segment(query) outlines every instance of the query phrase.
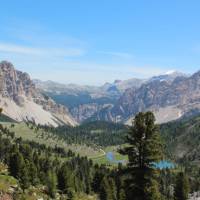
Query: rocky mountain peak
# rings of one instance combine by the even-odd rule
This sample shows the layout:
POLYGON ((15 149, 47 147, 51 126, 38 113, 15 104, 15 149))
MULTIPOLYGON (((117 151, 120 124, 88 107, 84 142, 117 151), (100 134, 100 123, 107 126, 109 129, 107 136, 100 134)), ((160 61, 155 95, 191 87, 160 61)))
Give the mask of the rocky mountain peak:
POLYGON ((14 100, 18 103, 23 103, 17 101, 22 100, 23 102, 23 97, 21 96, 27 96, 25 97, 31 98, 35 96, 37 92, 36 91, 34 83, 31 80, 29 75, 20 71, 15 70, 15 69, 12 63, 5 61, 4 61, 0 63, 0 70, 2 82, 2 86, 1 86, 3 93, 3 95, 10 98, 14 100))
POLYGON ((158 122, 165 122, 177 119, 185 115, 192 110, 200 111, 200 71, 191 76, 186 76, 182 74, 178 73, 168 73, 167 75, 163 75, 155 77, 141 85, 139 88, 131 88, 125 91, 125 92, 115 104, 112 108, 107 109, 106 111, 102 112, 96 114, 96 118, 104 119, 108 119, 112 121, 116 121, 116 119, 120 119, 121 122, 131 119, 137 113, 141 111, 145 111, 150 110, 154 112, 157 117, 158 122))
POLYGON ((27 117, 30 120, 39 121, 40 116, 36 117, 37 113, 29 113, 30 107, 29 109, 28 105, 34 107, 35 107, 35 112, 40 112, 39 116, 40 115, 46 115, 52 123, 52 124, 56 125, 55 121, 59 121, 68 124, 74 125, 76 123, 73 119, 69 113, 68 109, 64 106, 57 104, 50 98, 44 95, 38 90, 28 74, 15 69, 12 63, 3 60, 0 64, 0 83, 1 87, 0 94, 1 94, 0 101, 1 105, 8 114, 13 116, 20 115, 16 118, 22 120, 27 117), (9 103, 15 104, 12 106, 21 111, 16 112, 16 113, 10 110, 9 103))

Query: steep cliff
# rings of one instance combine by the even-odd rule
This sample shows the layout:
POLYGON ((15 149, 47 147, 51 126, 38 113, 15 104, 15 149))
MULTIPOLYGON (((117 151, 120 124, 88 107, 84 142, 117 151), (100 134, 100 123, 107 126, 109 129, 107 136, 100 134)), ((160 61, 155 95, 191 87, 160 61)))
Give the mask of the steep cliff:
POLYGON ((36 88, 29 75, 20 71, 15 70, 14 66, 10 63, 6 61, 2 61, 0 64, 0 105, 3 109, 4 114, 8 116, 17 121, 29 120, 33 121, 38 124, 44 124, 56 126, 60 124, 76 125, 76 121, 72 117, 69 112, 67 108, 62 105, 56 104, 52 99, 47 96, 43 94, 36 88))

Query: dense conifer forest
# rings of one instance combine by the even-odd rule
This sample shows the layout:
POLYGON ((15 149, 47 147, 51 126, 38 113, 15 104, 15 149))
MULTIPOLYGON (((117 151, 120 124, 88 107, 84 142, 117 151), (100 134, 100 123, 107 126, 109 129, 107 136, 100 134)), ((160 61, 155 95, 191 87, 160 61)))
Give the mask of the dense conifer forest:
POLYGON ((28 122, 27 125, 31 126, 44 129, 46 131, 50 132, 64 140, 68 143, 71 144, 75 143, 78 144, 84 144, 91 145, 95 144, 99 146, 103 146, 104 147, 114 145, 119 145, 124 144, 125 140, 125 134, 126 134, 128 130, 128 126, 122 124, 118 124, 110 122, 100 121, 97 121, 93 122, 88 122, 76 127, 66 126, 60 126, 56 128, 45 126, 36 125, 31 122, 28 122))
MULTIPOLYGON (((165 145, 160 136, 159 128, 155 123, 155 118, 151 112, 139 113, 136 117, 133 126, 129 127, 122 125, 103 122, 90 123, 84 124, 77 128, 63 127, 54 128, 42 127, 50 130, 54 133, 59 135, 72 143, 77 142, 87 142, 88 145, 93 142, 99 145, 105 146, 113 144, 124 144, 119 150, 120 153, 128 156, 128 164, 119 163, 116 167, 109 167, 105 165, 100 165, 95 163, 86 157, 82 157, 74 153, 70 150, 66 150, 57 146, 53 147, 49 147, 37 143, 33 141, 25 141, 21 138, 16 138, 15 133, 6 128, 2 124, 0 127, 0 158, 1 164, 7 168, 7 175, 13 177, 17 180, 18 187, 14 189, 13 196, 14 199, 26 199, 27 192, 30 193, 30 188, 37 188, 45 195, 47 199, 81 199, 80 194, 86 195, 83 199, 87 199, 88 195, 91 198, 103 200, 182 200, 188 199, 189 192, 194 192, 200 189, 199 180, 194 178, 197 174, 197 169, 190 165, 182 165, 183 168, 169 169, 159 169, 152 164, 166 158, 164 149, 165 145), (104 140, 105 134, 112 135, 106 138, 108 141, 104 140), (98 130, 106 130, 101 137, 102 132, 98 132, 98 130), (117 137, 112 140, 111 137, 117 137)), ((33 126, 33 123, 28 123, 28 126, 33 126)))

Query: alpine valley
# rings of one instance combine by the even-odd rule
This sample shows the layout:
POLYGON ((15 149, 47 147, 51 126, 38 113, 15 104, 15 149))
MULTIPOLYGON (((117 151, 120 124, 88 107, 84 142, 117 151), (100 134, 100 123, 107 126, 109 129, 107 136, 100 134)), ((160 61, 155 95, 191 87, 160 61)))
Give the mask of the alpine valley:
POLYGON ((146 0, 138 1, 131 0, 123 1, 109 0, 95 1, 79 0, 73 1, 61 0, 57 1, 45 0, 24 0, 10 1, 1 1, 0 25, 0 200, 200 200, 200 39, 200 11, 200 1, 150 1, 146 0))
MULTIPOLYGON (((156 200, 173 200, 175 196, 179 196, 179 190, 192 200, 200 192, 199 164, 200 96, 200 71, 192 75, 187 75, 180 72, 170 71, 163 75, 142 79, 133 78, 128 80, 117 80, 112 83, 106 83, 101 86, 84 86, 73 84, 63 84, 50 81, 32 80, 27 73, 16 70, 12 63, 3 60, 0 64, 0 200, 22 200, 26 199, 43 200, 51 199, 76 200, 130 200, 134 199, 138 200, 135 191, 129 188, 129 178, 136 175, 129 174, 129 170, 138 170, 135 165, 146 165, 139 168, 145 175, 145 183, 141 182, 143 174, 134 180, 134 185, 141 184, 145 194, 138 194, 140 200, 148 200, 150 194, 157 195, 156 200), (140 155, 145 161, 139 161, 140 155), (151 186, 145 185, 147 181, 151 186)), ((149 200, 155 200, 154 196, 149 200)))
POLYGON ((200 106, 199 101, 200 93, 198 92, 200 87, 199 83, 200 79, 200 72, 190 76, 180 72, 170 71, 163 75, 152 77, 148 79, 140 79, 134 78, 122 81, 117 79, 114 83, 106 83, 101 86, 83 86, 72 84, 66 85, 57 83, 50 81, 33 80, 37 88, 43 93, 49 96, 58 103, 67 106, 71 114, 78 123, 100 120, 130 124, 136 113, 151 110, 155 115, 158 123, 162 123, 178 119, 184 116, 190 115, 194 112, 199 112, 200 106))

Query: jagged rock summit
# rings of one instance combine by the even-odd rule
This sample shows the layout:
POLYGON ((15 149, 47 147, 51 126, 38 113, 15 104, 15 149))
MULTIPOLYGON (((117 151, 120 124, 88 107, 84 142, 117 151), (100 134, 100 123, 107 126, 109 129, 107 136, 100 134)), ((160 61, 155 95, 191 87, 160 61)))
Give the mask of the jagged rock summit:
POLYGON ((37 89, 36 89, 35 85, 28 74, 17 70, 16 71, 12 63, 3 60, 0 64, 0 105, 3 109, 3 113, 8 116, 14 120, 19 122, 22 121, 33 121, 37 124, 56 126, 63 124, 67 124, 73 126, 77 124, 76 122, 70 114, 68 110, 65 106, 57 104, 50 98, 42 93, 37 89))
POLYGON ((137 89, 133 88, 127 90, 120 98, 113 107, 108 108, 108 109, 96 114, 95 118, 100 120, 104 120, 125 122, 129 123, 138 112, 152 110, 156 116, 157 123, 163 123, 174 120, 178 119, 185 116, 191 115, 194 113, 200 112, 200 71, 190 76, 180 75, 175 74, 175 79, 167 77, 167 79, 163 80, 164 75, 156 78, 154 76, 153 80, 147 82, 137 89))

